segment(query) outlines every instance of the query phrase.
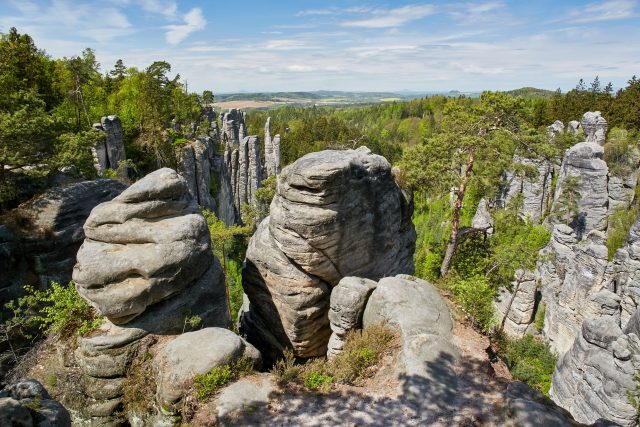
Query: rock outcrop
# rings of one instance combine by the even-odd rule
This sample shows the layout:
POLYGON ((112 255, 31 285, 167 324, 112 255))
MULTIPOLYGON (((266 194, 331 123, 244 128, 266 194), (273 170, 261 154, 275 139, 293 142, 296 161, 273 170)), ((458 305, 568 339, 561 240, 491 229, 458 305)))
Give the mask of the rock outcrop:
MULTIPOLYGON (((522 204, 519 212, 521 216, 535 222, 540 222, 551 203, 551 191, 554 169, 552 162, 544 158, 531 158, 515 155, 512 162, 519 167, 506 171, 503 175, 503 189, 499 199, 499 204, 505 206, 518 195, 522 194, 522 204)), ((547 139, 549 143, 553 143, 555 136, 564 132, 563 122, 557 121, 548 127, 547 139)))
POLYGON ((165 168, 153 172, 134 184, 110 202, 104 203, 94 208, 84 226, 86 238, 77 255, 77 262, 73 275, 79 294, 108 319, 91 336, 79 338, 75 356, 86 378, 85 392, 91 401, 82 409, 83 418, 103 422, 122 422, 122 383, 131 359, 148 343, 140 339, 149 334, 178 334, 184 331, 189 318, 198 315, 201 326, 229 326, 230 318, 222 269, 211 251, 209 232, 205 221, 188 191, 186 181, 173 170, 165 168))
POLYGON ((260 353, 250 344, 229 330, 220 328, 206 328, 197 331, 185 333, 170 342, 156 354, 153 363, 157 381, 157 392, 156 397, 158 402, 165 411, 174 407, 182 399, 190 381, 198 374, 206 374, 216 367, 231 364, 244 356, 256 369, 260 369, 261 361, 260 353))
POLYGON ((85 181, 51 189, 16 208, 9 216, 16 221, 0 226, 0 269, 0 307, 11 299, 22 295, 24 283, 28 283, 43 288, 47 288, 51 281, 66 283, 70 280, 75 260, 75 256, 84 238, 83 225, 91 210, 100 203, 111 200, 127 187, 117 181, 102 179, 92 181, 85 181))
POLYGON ((273 140, 271 134, 271 118, 268 117, 264 127, 265 143, 265 163, 266 177, 268 177, 280 173, 280 136, 278 133, 273 140))
POLYGON ((515 278, 511 285, 511 290, 501 286, 498 290, 498 294, 494 302, 494 307, 496 316, 500 329, 509 336, 518 338, 523 336, 532 322, 534 317, 538 294, 536 277, 532 272, 524 270, 517 270, 515 274, 515 278))
POLYGON ((624 330, 621 328, 620 317, 619 296, 607 290, 604 290, 594 297, 602 308, 595 318, 586 320, 582 325, 581 330, 571 349, 561 357, 554 372, 550 396, 555 402, 569 411, 578 422, 592 423, 602 418, 622 426, 635 426, 637 419, 637 409, 629 402, 628 393, 637 391, 634 377, 640 368, 639 358, 640 352, 640 312, 636 311, 624 330))
POLYGON ((396 365, 396 376, 404 381, 402 394, 410 401, 419 406, 422 411, 436 410, 445 407, 455 398, 457 386, 456 375, 452 368, 459 355, 458 349, 451 343, 453 321, 447 304, 440 296, 436 288, 426 281, 410 276, 401 274, 394 277, 386 277, 380 280, 367 302, 363 317, 363 327, 380 324, 384 324, 398 331, 402 342, 396 365))
POLYGON ((106 169, 118 170, 119 163, 126 159, 126 155, 124 145, 124 140, 122 124, 118 116, 111 115, 102 117, 100 124, 94 124, 93 129, 105 131, 105 138, 100 140, 94 147, 92 151, 94 156, 94 161, 96 169, 99 175, 102 175, 106 169))
POLYGON ((493 234, 494 230, 494 222, 490 212, 488 208, 488 203, 486 199, 482 198, 479 203, 473 218, 471 226, 475 229, 484 231, 488 235, 493 234))
POLYGON ((194 200, 203 208, 215 212, 217 208, 216 202, 212 192, 216 189, 212 189, 212 179, 216 179, 212 176, 212 172, 216 147, 212 138, 207 136, 203 136, 189 142, 180 147, 178 153, 178 173, 186 180, 188 190, 194 200))
POLYGON ((394 180, 389 163, 383 157, 372 154, 365 146, 356 150, 336 151, 329 150, 306 155, 284 169, 278 177, 277 192, 271 204, 271 215, 262 222, 249 243, 243 275, 243 287, 251 302, 242 315, 241 325, 249 340, 262 351, 273 357, 290 346, 298 357, 323 356, 331 332, 327 316, 331 289, 345 276, 357 276, 375 280, 385 276, 413 272, 412 258, 416 234, 411 220, 412 206, 394 180))
POLYGON ((608 167, 603 158, 604 132, 606 128, 606 121, 598 115, 594 120, 594 113, 585 113, 581 125, 584 130, 587 140, 576 144, 565 153, 558 179, 553 203, 552 224, 561 223, 568 223, 575 231, 580 241, 592 230, 606 231, 607 225, 608 203, 608 167))
POLYGON ((333 288, 330 298, 330 309, 328 315, 332 332, 328 345, 327 357, 334 357, 342 351, 347 333, 352 330, 362 328, 362 318, 367 300, 377 285, 376 281, 355 277, 345 277, 333 288))
POLYGON ((21 380, 8 386, 0 392, 0 425, 9 426, 32 427, 30 426, 51 427, 71 427, 71 418, 69 412, 57 401, 52 398, 44 387, 38 382, 32 379, 21 380))

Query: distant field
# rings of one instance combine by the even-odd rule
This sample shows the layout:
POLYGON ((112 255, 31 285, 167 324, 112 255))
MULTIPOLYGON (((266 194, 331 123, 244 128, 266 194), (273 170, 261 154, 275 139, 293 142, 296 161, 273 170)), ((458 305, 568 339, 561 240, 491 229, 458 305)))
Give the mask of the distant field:
POLYGON ((233 109, 231 108, 241 109, 264 108, 272 107, 276 105, 282 103, 278 103, 271 101, 266 101, 244 100, 235 100, 233 101, 226 101, 215 103, 214 102, 214 106, 222 110, 233 109))

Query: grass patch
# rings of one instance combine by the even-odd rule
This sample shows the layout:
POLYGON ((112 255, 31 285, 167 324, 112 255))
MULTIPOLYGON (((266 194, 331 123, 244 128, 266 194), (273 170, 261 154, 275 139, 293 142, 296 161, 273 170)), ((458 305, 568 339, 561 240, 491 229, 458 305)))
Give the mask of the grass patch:
POLYGON ((502 355, 506 358, 507 364, 514 378, 523 382, 547 396, 549 396, 549 390, 551 386, 552 375, 557 361, 556 356, 552 353, 548 344, 541 341, 530 335, 526 335, 522 338, 513 340, 500 336, 499 343, 502 355))
POLYGON ((212 397, 218 390, 227 384, 253 372, 253 364, 251 360, 243 356, 234 363, 220 366, 214 368, 209 372, 205 374, 197 374, 194 378, 194 387, 196 396, 199 401, 205 401, 212 397))
POLYGON ((343 384, 359 386, 368 378, 372 377, 376 371, 376 366, 384 354, 390 352, 394 347, 393 342, 396 334, 386 326, 375 325, 369 327, 362 331, 354 330, 347 335, 342 353, 332 359, 318 358, 308 360, 303 363, 298 363, 290 350, 285 351, 284 357, 276 362, 272 370, 276 382, 282 386, 293 384, 301 385, 310 390, 324 392, 329 390, 332 384, 343 384))
POLYGON ((630 208, 623 208, 623 207, 615 209, 609 218, 609 223, 607 231, 607 239, 606 244, 608 251, 608 258, 610 262, 613 259, 617 250, 623 247, 626 242, 629 231, 633 225, 640 211, 638 210, 637 202, 630 208))

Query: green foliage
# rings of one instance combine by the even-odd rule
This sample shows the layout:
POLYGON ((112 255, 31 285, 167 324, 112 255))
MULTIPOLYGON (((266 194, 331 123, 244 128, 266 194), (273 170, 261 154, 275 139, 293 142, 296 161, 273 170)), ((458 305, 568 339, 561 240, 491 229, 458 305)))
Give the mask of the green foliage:
POLYGON ((304 363, 297 363, 293 354, 290 350, 285 350, 284 357, 276 362, 272 370, 274 377, 279 385, 283 386, 293 383, 301 384, 311 390, 328 391, 333 383, 361 386, 365 379, 371 377, 375 372, 375 368, 383 356, 394 349, 394 343, 395 333, 387 327, 380 325, 373 325, 361 331, 354 330, 347 334, 342 353, 331 359, 319 358, 308 360, 304 363))
POLYGON ((575 228, 580 229, 580 219, 578 213, 578 201, 580 200, 581 196, 577 189, 580 182, 580 176, 566 176, 561 184, 562 193, 554 205, 554 208, 551 214, 556 222, 568 224, 575 228))
POLYGON ((233 363, 215 367, 209 372, 205 374, 197 374, 194 378, 194 387, 196 396, 199 401, 206 401, 211 397, 222 387, 232 381, 236 380, 241 377, 250 374, 253 370, 253 366, 250 360, 243 356, 233 363))
POLYGON ((640 421, 640 371, 636 371, 634 375, 634 380, 635 388, 627 391, 627 397, 629 401, 636 411, 636 416, 634 421, 637 423, 640 421))
POLYGON ((556 358, 551 351, 549 345, 541 341, 530 335, 525 335, 523 338, 512 340, 503 337, 500 346, 505 357, 509 368, 514 378, 524 382, 548 396, 549 391, 551 384, 552 376, 556 363, 556 358))
POLYGON ((324 391, 328 389, 333 381, 333 377, 329 376, 317 371, 312 371, 305 374, 304 381, 304 385, 309 389, 314 391, 320 389, 324 391))
POLYGON ((637 218, 640 211, 637 203, 636 203, 630 208, 626 208, 622 207, 615 209, 608 219, 607 238, 606 244, 608 251, 608 259, 612 260, 617 250, 623 247, 627 240, 628 233, 637 218))
POLYGON ((627 130, 616 128, 609 130, 607 141, 604 147, 604 158, 611 174, 620 177, 625 177, 632 173, 637 169, 640 162, 640 153, 636 144, 632 143, 632 138, 627 130))
POLYGON ((24 286, 26 295, 8 303, 5 307, 12 312, 12 317, 4 326, 21 325, 28 327, 36 327, 46 333, 53 333, 68 336, 74 333, 81 335, 89 333, 101 325, 103 318, 96 315, 95 311, 77 292, 73 282, 63 285, 53 282, 48 290, 40 290, 28 285, 24 286))
POLYGON ((540 302, 537 309, 534 320, 534 325, 536 329, 538 332, 542 332, 544 328, 544 323, 546 308, 546 304, 544 301, 540 301, 540 302))
POLYGON ((470 318, 474 326, 486 333, 490 330, 493 322, 493 306, 492 304, 495 293, 494 287, 490 285, 487 279, 483 276, 474 276, 467 279, 456 280, 451 287, 455 301, 460 307, 470 318))

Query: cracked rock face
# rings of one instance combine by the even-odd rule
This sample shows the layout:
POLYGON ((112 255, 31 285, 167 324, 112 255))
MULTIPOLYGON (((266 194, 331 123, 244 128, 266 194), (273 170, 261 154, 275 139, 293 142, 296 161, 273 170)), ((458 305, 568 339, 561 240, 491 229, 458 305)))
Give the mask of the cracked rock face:
POLYGON ((260 224, 249 245, 243 277, 243 286, 251 304, 243 313, 242 325, 251 342, 262 350, 268 347, 275 355, 286 347, 292 347, 297 356, 306 357, 324 355, 331 332, 327 316, 331 290, 345 275, 374 279, 400 273, 410 273, 413 269, 412 259, 416 234, 411 220, 412 206, 394 180, 387 160, 362 147, 356 150, 336 151, 330 150, 308 154, 283 170, 279 176, 276 195, 271 203, 271 215, 260 224))
POLYGON ((534 310, 536 305, 537 284, 535 275, 532 272, 523 270, 517 270, 515 274, 515 279, 511 286, 511 290, 504 287, 500 287, 494 305, 497 318, 504 332, 509 336, 518 338, 522 337, 533 320, 535 314, 534 310))

